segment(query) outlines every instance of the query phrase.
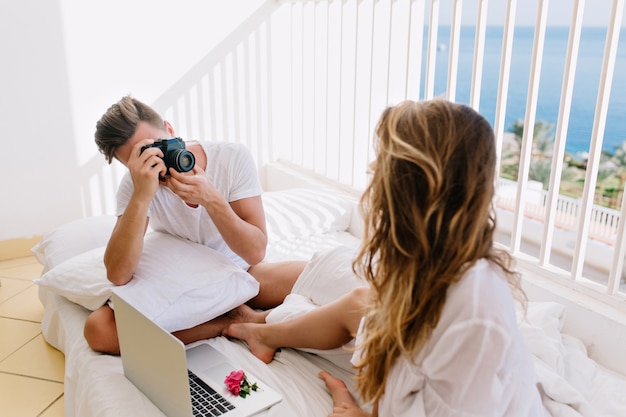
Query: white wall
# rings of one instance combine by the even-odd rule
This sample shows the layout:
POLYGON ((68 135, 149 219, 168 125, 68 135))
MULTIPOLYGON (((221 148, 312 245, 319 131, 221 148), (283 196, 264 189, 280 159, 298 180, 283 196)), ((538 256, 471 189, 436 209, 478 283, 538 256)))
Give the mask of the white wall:
POLYGON ((0 6, 0 145, 0 240, 4 240, 42 234, 65 222, 85 216, 112 213, 114 208, 114 191, 124 168, 120 166, 109 167, 97 150, 92 138, 96 121, 111 104, 127 93, 148 103, 153 101, 234 28, 262 4, 264 0, 178 0, 102 0, 85 2, 80 0, 24 0, 11 2, 2 0, 0 6))

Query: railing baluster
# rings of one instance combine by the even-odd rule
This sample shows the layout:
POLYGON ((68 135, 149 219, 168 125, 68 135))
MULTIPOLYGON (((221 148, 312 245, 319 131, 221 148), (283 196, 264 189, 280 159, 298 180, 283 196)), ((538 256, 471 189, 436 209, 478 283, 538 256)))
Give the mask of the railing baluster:
POLYGON ((517 201, 517 209, 514 216, 514 224, 511 241, 511 250, 515 255, 520 251, 526 194, 532 150, 532 146, 536 112, 544 42, 547 22, 548 0, 539 0, 538 5, 537 17, 531 62, 530 75, 522 142, 522 148, 520 152, 520 158, 518 176, 517 201))
POLYGON ((614 71, 620 28, 620 24, 624 7, 624 0, 614 0, 607 34, 600 80, 590 148, 590 153, 587 164, 580 220, 578 228, 577 243, 573 264, 572 276, 575 281, 582 276, 590 219, 590 213, 593 208, 599 166, 609 101, 611 87, 614 71))
POLYGON ((506 109, 508 95, 510 75, 515 16, 516 10, 517 0, 509 0, 507 3, 506 15, 503 30, 503 35, 502 50, 500 62, 500 69, 498 87, 498 93, 496 103, 494 127, 494 132, 496 140, 497 157, 496 166, 496 176, 499 176, 501 169, 501 154, 504 136, 506 109))
POLYGON ((411 48, 411 58, 409 61, 409 69, 408 74, 412 74, 409 81, 409 90, 408 99, 418 100, 421 95, 422 64, 423 60, 423 46, 425 19, 426 0, 411 0, 411 13, 410 17, 411 25, 411 33, 409 36, 409 40, 411 48))
POLYGON ((461 33, 462 0, 453 0, 452 15, 450 33, 450 45, 447 82, 447 90, 446 95, 448 100, 452 101, 456 101, 456 93, 458 70, 459 48, 461 33))
POLYGON ((439 13, 439 0, 431 0, 429 23, 427 55, 425 79, 424 84, 424 99, 428 100, 433 98, 434 94, 435 74, 437 46, 437 37, 439 13))
POLYGON ((478 0, 478 11, 477 16, 473 66, 472 75, 472 82, 469 105, 477 111, 479 111, 482 81, 484 58, 486 30, 487 24, 487 14, 488 0, 478 0))
MULTIPOLYGON (((615 221, 618 223, 616 233, 614 250, 614 254, 611 265, 607 287, 607 292, 612 295, 617 293, 622 277, 624 265, 624 260, 626 248, 626 222, 622 221, 615 221)), ((626 219, 626 191, 622 195, 620 219, 626 219)))
POLYGON ((559 113, 556 131, 555 142, 552 158, 549 192, 547 200, 547 209, 543 232, 543 244, 540 251, 539 263, 546 267, 549 263, 552 246, 556 208, 560 188, 562 171, 573 91, 580 39, 585 0, 575 0, 574 9, 570 29, 561 95, 559 113))

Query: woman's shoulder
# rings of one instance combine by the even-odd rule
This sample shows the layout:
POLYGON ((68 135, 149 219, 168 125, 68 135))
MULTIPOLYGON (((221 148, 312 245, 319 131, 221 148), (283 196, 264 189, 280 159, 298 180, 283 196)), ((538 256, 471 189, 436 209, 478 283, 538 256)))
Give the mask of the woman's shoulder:
POLYGON ((499 265, 482 258, 469 268, 462 277, 456 284, 459 288, 470 287, 473 289, 472 293, 476 296, 487 295, 504 291, 510 294, 507 278, 505 273, 499 265))
POLYGON ((514 300, 505 273, 499 266, 485 259, 481 259, 474 264, 464 275, 460 280, 449 288, 444 309, 449 309, 456 318, 464 317, 468 320, 494 320, 500 322, 506 316, 510 317, 514 312, 514 300))

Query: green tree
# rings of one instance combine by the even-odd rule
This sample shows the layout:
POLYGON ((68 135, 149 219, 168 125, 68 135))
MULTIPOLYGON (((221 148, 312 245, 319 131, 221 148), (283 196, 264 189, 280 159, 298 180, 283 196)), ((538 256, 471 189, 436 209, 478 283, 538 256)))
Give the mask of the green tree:
POLYGON ((621 146, 615 146, 615 150, 613 154, 607 155, 614 168, 614 175, 618 180, 617 186, 615 187, 617 191, 613 197, 614 201, 612 202, 611 206, 619 209, 620 202, 619 197, 624 190, 624 186, 626 182, 626 141, 622 141, 621 146))
MULTIPOLYGON (((554 144, 554 125, 541 120, 535 122, 533 133, 532 146, 532 154, 539 159, 543 159, 552 155, 554 144)), ((520 151, 524 133, 524 122, 521 118, 514 122, 510 131, 515 135, 516 142, 519 144, 520 151)))
POLYGON ((548 189, 550 180, 551 166, 551 159, 538 159, 530 163, 529 177, 531 180, 540 181, 543 185, 543 190, 548 189))
MULTIPOLYGON (((534 126, 532 144, 531 159, 529 173, 529 179, 541 182, 546 190, 548 188, 551 168, 551 162, 554 144, 554 125, 543 121, 536 121, 534 126)), ((515 164, 515 171, 518 171, 519 161, 519 155, 521 150, 524 133, 524 120, 518 119, 512 125, 510 132, 513 133, 515 141, 517 144, 517 161, 515 164)), ((510 172, 512 167, 510 167, 503 172, 510 172)), ((509 154, 509 161, 514 160, 509 154)), ((514 177, 517 179, 517 172, 514 177)))
POLYGON ((614 187, 617 178, 619 178, 617 174, 617 167, 613 160, 605 157, 600 159, 601 161, 598 170, 596 190, 596 203, 610 207, 614 207, 614 202, 609 201, 608 204, 604 202, 606 190, 614 187))
POLYGON ((615 147, 614 153, 610 157, 611 162, 615 165, 615 173, 620 179, 620 186, 624 187, 623 186, 626 179, 626 141, 623 141, 621 145, 615 147))

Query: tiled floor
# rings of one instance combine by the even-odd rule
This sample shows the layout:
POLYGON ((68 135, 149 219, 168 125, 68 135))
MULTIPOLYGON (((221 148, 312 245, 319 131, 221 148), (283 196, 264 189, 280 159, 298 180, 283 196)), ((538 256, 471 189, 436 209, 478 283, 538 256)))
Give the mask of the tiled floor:
POLYGON ((40 325, 43 313, 43 308, 38 298, 37 286, 31 280, 40 276, 42 267, 33 256, 0 262, 0 415, 14 417, 63 417, 64 413, 63 393, 64 359, 63 354, 46 343, 41 333, 40 325))

